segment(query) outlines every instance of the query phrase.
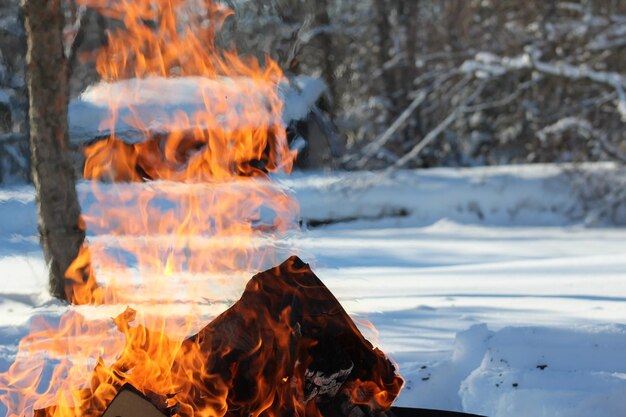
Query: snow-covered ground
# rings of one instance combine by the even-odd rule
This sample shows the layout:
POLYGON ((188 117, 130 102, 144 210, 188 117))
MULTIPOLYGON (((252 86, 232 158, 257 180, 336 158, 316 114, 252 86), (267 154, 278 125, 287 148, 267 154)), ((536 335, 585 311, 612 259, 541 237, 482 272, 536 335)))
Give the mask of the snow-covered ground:
MULTIPOLYGON (((298 174, 279 181, 294 192, 301 204, 301 218, 310 229, 292 234, 276 248, 286 256, 294 252, 311 264, 317 274, 357 320, 369 319, 380 333, 363 330, 397 361, 407 382, 397 405, 467 411, 494 417, 626 416, 626 229, 586 228, 578 224, 584 217, 559 166, 534 166, 452 170, 406 171, 387 179, 369 173, 298 174)), ((67 309, 45 295, 45 271, 37 240, 33 190, 27 187, 0 190, 0 359, 0 371, 5 371, 13 360, 19 339, 27 333, 34 316, 56 317, 67 309)), ((92 199, 87 183, 80 188, 84 203, 92 199)))

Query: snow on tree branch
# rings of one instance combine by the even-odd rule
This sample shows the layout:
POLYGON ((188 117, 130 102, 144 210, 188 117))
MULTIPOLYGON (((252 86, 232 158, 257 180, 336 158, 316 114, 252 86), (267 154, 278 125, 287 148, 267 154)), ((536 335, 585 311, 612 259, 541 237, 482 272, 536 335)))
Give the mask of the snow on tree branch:
POLYGON ((589 121, 576 117, 567 117, 559 120, 555 123, 544 128, 537 133, 538 137, 545 142, 550 135, 560 135, 567 131, 575 131, 583 137, 596 139, 604 152, 616 160, 626 164, 626 155, 611 143, 605 133, 593 127, 589 121))
POLYGON ((624 90, 626 86, 626 76, 616 72, 596 71, 584 66, 577 66, 562 62, 550 63, 539 60, 537 51, 532 51, 513 57, 501 57, 492 53, 482 52, 478 53, 473 60, 467 60, 461 66, 461 72, 472 73, 479 78, 495 77, 500 76, 512 71, 527 69, 543 74, 574 80, 587 80, 613 88, 616 92, 618 102, 616 107, 623 121, 626 121, 626 94, 624 90))

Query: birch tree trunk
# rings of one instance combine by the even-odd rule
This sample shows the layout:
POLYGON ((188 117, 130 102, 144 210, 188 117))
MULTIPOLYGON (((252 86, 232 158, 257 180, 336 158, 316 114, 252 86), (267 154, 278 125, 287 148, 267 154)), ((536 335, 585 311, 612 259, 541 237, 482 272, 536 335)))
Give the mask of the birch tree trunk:
POLYGON ((63 39, 63 19, 60 0, 24 0, 24 13, 27 36, 27 80, 29 92, 29 115, 32 176, 37 198, 39 231, 45 259, 49 267, 50 290, 53 296, 67 300, 65 272, 77 255, 85 236, 84 231, 79 227, 80 207, 77 197, 74 174, 69 159, 69 145, 67 116, 68 94, 67 60, 64 54, 63 39))

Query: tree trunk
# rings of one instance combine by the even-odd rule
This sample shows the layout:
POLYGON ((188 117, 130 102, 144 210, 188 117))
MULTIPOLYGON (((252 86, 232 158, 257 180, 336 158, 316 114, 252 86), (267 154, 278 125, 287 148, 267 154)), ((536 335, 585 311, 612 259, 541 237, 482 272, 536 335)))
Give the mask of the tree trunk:
POLYGON ((385 67, 391 59, 390 50, 393 42, 389 20, 389 13, 390 9, 386 0, 374 0, 374 11, 378 35, 378 65, 382 70, 382 83, 384 90, 382 93, 385 96, 389 97, 392 113, 395 109, 395 102, 393 98, 395 91, 395 85, 393 73, 390 69, 385 67))
POLYGON ((328 109, 329 113, 334 115, 335 103, 338 98, 335 73, 334 58, 335 52, 333 42, 333 36, 330 32, 331 21, 329 15, 329 0, 315 0, 313 9, 315 14, 315 27, 323 27, 324 31, 320 34, 321 50, 323 55, 322 60, 322 74, 324 79, 327 84, 331 100, 328 104, 328 109))
POLYGON ((25 27, 27 34, 27 51, 30 136, 32 175, 37 197, 39 231, 45 259, 49 267, 50 290, 53 296, 67 300, 65 272, 76 257, 84 241, 85 233, 79 225, 80 215, 80 208, 75 187, 75 181, 68 154, 69 147, 67 115, 68 95, 67 62, 64 52, 63 41, 63 19, 60 0, 24 0, 25 27))
MULTIPOLYGON (((412 0, 406 3, 406 8, 404 22, 406 32, 405 37, 406 63, 405 61, 404 81, 408 92, 412 92, 414 88, 414 81, 418 75, 418 70, 416 64, 419 54, 419 47, 418 32, 420 23, 419 18, 419 12, 420 0, 412 0)), ((410 120, 405 129, 405 138, 410 141, 419 136, 419 117, 416 115, 410 120)), ((414 98, 407 95, 407 107, 412 102, 414 98)))

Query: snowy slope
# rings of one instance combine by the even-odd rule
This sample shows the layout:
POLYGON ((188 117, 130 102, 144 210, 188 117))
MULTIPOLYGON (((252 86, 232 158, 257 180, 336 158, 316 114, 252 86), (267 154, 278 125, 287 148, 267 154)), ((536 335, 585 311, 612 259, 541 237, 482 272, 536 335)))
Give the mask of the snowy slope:
MULTIPOLYGON (((280 179, 283 186, 291 188, 300 202, 304 222, 315 226, 338 218, 340 222, 291 234, 287 241, 275 242, 276 250, 285 257, 295 252, 305 259, 357 320, 369 319, 380 333, 365 332, 398 362, 407 384, 396 404, 468 411, 491 416, 620 416, 626 414, 626 290, 626 230, 601 228, 589 229, 577 224, 578 205, 558 167, 534 166, 455 170, 443 169, 400 173, 395 179, 372 178, 372 174, 300 174, 280 179)), ((25 187, 0 190, 0 267, 3 272, 0 299, 0 371, 6 370, 13 358, 18 340, 27 332, 33 316, 59 317, 66 309, 45 295, 45 271, 37 243, 33 190, 25 187)), ((107 318, 126 308, 120 305, 103 310, 79 309, 82 313, 107 318)), ((79 187, 83 202, 91 201, 89 185, 79 187)))

